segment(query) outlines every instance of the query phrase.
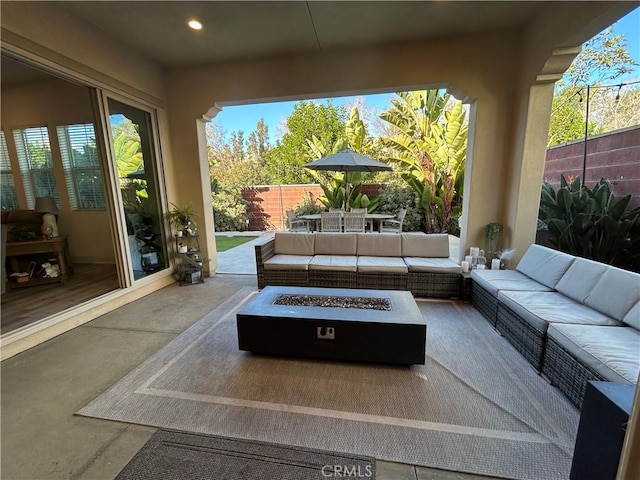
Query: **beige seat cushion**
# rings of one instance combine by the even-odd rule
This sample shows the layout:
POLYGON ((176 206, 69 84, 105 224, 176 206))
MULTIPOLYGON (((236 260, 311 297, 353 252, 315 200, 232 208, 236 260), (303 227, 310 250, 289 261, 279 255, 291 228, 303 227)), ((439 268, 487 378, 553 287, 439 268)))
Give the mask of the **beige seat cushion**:
POLYGON ((363 256, 398 257, 402 257, 402 243, 400 235, 389 233, 366 233, 362 234, 358 234, 357 243, 357 256, 363 256))
POLYGON ((402 233, 402 257, 409 257, 444 258, 449 257, 449 240, 447 234, 434 234, 412 233, 402 233))
POLYGON ((455 273, 459 274, 461 271, 461 266, 449 258, 433 258, 411 257, 405 257, 404 260, 408 267, 409 272, 440 273, 455 273))
POLYGON ((309 264, 309 270, 343 271, 352 272, 357 272, 357 256, 341 255, 314 255, 309 264))
POLYGON ((314 254, 319 255, 348 255, 355 256, 357 251, 357 234, 337 233, 316 233, 315 248, 314 254))
POLYGON ((315 236, 312 234, 285 232, 275 232, 275 239, 274 250, 275 254, 296 255, 303 255, 314 256, 314 248, 315 236))
POLYGON ((264 270, 308 270, 309 263, 313 257, 309 255, 275 255, 264 262, 264 270))
MULTIPOLYGON (((402 258, 398 257, 366 256, 358 256, 357 267, 358 272, 373 273, 396 273, 405 274, 408 272, 408 268, 402 258)), ((399 237, 396 233, 395 237, 399 237)))

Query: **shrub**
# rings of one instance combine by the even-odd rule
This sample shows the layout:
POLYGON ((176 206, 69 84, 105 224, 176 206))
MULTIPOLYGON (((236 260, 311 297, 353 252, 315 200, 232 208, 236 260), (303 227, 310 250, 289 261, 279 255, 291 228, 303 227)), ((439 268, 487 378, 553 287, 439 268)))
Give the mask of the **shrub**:
POLYGON ((378 197, 378 205, 376 213, 380 213, 397 214, 401 208, 406 208, 407 212, 403 224, 403 231, 421 231, 421 224, 424 217, 416 203, 416 197, 414 192, 410 187, 406 186, 389 185, 385 189, 381 191, 378 197))
POLYGON ((325 210, 314 200, 313 195, 309 192, 308 196, 304 196, 301 202, 297 204, 294 210, 295 216, 303 215, 316 214, 320 213, 325 210))
POLYGON ((562 176, 561 187, 556 191, 548 184, 544 184, 542 188, 539 217, 548 227, 551 243, 560 250, 578 256, 636 271, 640 271, 640 208, 629 210, 631 194, 618 200, 611 192, 607 181, 602 179, 591 189, 582 184, 579 177, 569 184, 562 176))
POLYGON ((214 223, 216 231, 243 231, 247 229, 249 219, 249 215, 247 209, 247 202, 243 199, 240 189, 233 190, 221 188, 217 193, 212 194, 212 203, 214 218, 214 223))

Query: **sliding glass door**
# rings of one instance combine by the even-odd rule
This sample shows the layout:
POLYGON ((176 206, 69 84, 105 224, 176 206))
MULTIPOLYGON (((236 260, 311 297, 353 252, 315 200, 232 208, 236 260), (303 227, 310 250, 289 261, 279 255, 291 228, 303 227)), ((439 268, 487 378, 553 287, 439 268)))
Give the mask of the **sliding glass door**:
POLYGON ((119 185, 122 207, 125 220, 130 254, 130 265, 133 272, 133 278, 137 280, 169 267, 166 236, 162 212, 162 191, 158 169, 157 153, 154 123, 151 114, 146 111, 110 98, 107 98, 111 137, 111 144, 119 185))

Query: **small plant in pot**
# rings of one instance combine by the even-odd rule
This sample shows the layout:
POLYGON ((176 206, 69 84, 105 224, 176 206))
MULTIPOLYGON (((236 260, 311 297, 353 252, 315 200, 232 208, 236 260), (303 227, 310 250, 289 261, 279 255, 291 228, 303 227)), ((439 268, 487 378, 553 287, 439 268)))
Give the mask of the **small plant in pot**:
POLYGON ((169 224, 177 230, 179 235, 182 233, 188 235, 188 231, 191 227, 196 225, 194 218, 196 216, 191 201, 189 203, 181 207, 179 207, 172 203, 172 210, 164 214, 165 219, 169 222, 169 224))

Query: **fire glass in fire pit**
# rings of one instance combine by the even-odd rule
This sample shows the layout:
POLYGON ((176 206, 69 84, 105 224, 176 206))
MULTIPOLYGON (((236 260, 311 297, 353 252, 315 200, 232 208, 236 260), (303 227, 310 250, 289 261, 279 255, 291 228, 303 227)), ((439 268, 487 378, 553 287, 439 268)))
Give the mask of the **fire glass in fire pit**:
POLYGON ((302 306, 319 307, 328 307, 351 308, 381 310, 391 310, 391 304, 388 298, 355 297, 306 295, 279 295, 274 303, 277 305, 302 306))

